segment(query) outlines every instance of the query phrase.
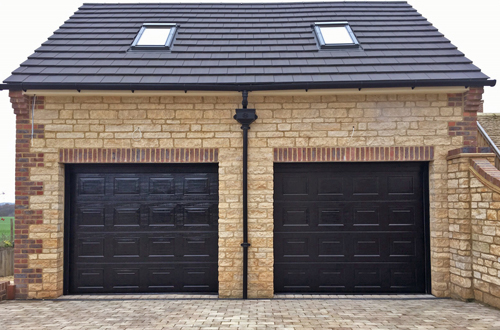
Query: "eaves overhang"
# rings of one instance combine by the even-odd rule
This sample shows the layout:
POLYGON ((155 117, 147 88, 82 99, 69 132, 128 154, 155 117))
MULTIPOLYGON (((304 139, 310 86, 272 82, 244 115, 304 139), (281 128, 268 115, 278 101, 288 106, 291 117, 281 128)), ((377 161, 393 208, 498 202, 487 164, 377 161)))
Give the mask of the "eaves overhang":
POLYGON ((278 90, 307 89, 340 89, 353 88, 360 89, 367 88, 426 87, 460 86, 471 87, 496 86, 496 80, 488 80, 467 79, 463 80, 412 80, 397 81, 397 80, 369 82, 356 81, 344 82, 316 82, 278 83, 257 83, 235 84, 143 84, 140 83, 130 84, 74 83, 16 83, 0 84, 0 90, 25 90, 32 89, 55 90, 131 90, 178 91, 240 91, 244 90, 253 91, 278 90))

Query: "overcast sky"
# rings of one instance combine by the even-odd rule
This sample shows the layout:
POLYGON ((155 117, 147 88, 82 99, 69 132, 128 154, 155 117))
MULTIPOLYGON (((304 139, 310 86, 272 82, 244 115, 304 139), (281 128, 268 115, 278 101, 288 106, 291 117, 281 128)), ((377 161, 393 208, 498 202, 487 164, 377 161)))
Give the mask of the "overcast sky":
MULTIPOLYGON (((500 45, 499 47, 500 21, 498 15, 500 7, 500 0, 408 0, 410 4, 441 31, 456 46, 486 74, 495 79, 500 79, 500 45)), ((66 20, 74 13, 83 2, 74 0, 20 0, 16 1, 2 1, 0 15, 0 30, 3 31, 0 46, 0 82, 5 79, 66 20)), ((0 96, 0 156, 0 202, 14 202, 14 196, 15 118, 9 100, 7 91, 1 91, 0 96)), ((487 87, 484 97, 485 103, 485 112, 500 112, 500 98, 499 87, 487 87)), ((173 2, 171 1, 112 0, 100 1, 87 1, 90 2, 124 3, 153 2, 173 2)), ((277 2, 275 1, 240 1, 218 1, 221 2, 277 2)), ((172 1, 176 2, 218 2, 216 1, 172 1)))

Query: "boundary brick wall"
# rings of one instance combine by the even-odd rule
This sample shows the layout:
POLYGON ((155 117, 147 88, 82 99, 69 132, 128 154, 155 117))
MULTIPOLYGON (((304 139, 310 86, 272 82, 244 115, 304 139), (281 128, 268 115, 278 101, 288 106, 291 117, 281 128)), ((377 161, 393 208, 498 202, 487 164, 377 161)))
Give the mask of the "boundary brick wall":
MULTIPOLYGON (((61 296, 63 286, 64 164, 73 162, 87 151, 87 158, 105 152, 114 162, 118 151, 157 150, 217 150, 219 169, 219 298, 239 298, 242 292, 242 223, 241 187, 242 173, 242 134, 240 126, 232 117, 236 108, 241 108, 241 96, 54 96, 38 97, 35 112, 37 136, 31 143, 25 125, 30 124, 30 99, 19 92, 10 92, 18 123, 16 174, 20 173, 16 201, 16 254, 16 270, 15 281, 18 286, 18 298, 44 298, 61 296)), ((467 103, 457 103, 455 94, 420 94, 265 96, 249 94, 249 107, 257 109, 258 119, 249 130, 249 242, 249 298, 269 298, 273 296, 273 165, 275 161, 275 150, 294 148, 349 150, 383 150, 382 162, 391 150, 424 150, 422 160, 429 160, 431 263, 432 293, 438 296, 450 296, 450 256, 448 210, 448 170, 446 157, 449 151, 463 146, 466 134, 452 134, 450 123, 464 123, 464 109, 467 103)), ((125 162, 135 159, 124 157, 125 162)))

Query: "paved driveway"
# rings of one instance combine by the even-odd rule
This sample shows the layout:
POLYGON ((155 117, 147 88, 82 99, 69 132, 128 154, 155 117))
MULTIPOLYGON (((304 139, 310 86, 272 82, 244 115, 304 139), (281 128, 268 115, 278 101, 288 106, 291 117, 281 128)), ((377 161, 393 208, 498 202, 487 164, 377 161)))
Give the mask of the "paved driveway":
POLYGON ((188 296, 151 295, 143 296, 71 296, 56 300, 36 301, 12 301, 0 303, 0 330, 21 329, 149 329, 290 329, 455 329, 500 329, 500 311, 474 303, 468 303, 447 299, 438 299, 431 296, 335 296, 308 298, 308 296, 291 297, 283 296, 273 300, 218 300, 211 296, 188 296))

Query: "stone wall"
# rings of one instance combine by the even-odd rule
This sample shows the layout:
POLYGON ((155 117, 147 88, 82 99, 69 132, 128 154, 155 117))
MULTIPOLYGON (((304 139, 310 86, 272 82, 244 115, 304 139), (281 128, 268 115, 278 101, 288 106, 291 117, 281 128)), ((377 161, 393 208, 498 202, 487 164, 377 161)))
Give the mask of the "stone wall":
POLYGON ((478 120, 497 147, 500 147, 500 113, 486 113, 478 115, 478 120))
POLYGON ((500 308, 500 280, 499 275, 500 263, 500 171, 493 166, 494 154, 488 154, 481 150, 465 150, 465 152, 450 156, 448 161, 449 177, 449 195, 450 247, 450 268, 451 296, 467 300, 476 300, 500 308))
POLYGON ((470 189, 471 193, 472 247, 472 265, 473 275, 474 297, 477 300, 496 307, 500 309, 500 191, 500 171, 495 168, 489 160, 485 159, 474 159, 470 161, 471 175, 470 189))
MULTIPOLYGON (((25 298, 57 297, 63 293, 64 163, 60 161, 60 150, 79 148, 116 149, 165 148, 173 149, 192 148, 217 148, 219 171, 219 297, 242 297, 242 230, 241 226, 242 210, 241 200, 242 136, 240 126, 232 117, 235 108, 241 108, 241 96, 46 96, 35 112, 35 122, 39 130, 38 135, 30 142, 27 126, 18 127, 18 142, 19 152, 16 169, 25 185, 39 189, 18 192, 16 216, 22 216, 16 226, 16 269, 15 280, 18 287, 18 297, 25 298), (25 167, 19 159, 31 156, 37 157, 25 162, 36 166, 25 167)), ((456 125, 464 122, 462 95, 433 94, 341 95, 284 96, 261 96, 249 94, 249 107, 257 109, 258 119, 251 127, 249 134, 249 291, 249 297, 273 297, 273 178, 274 148, 434 146, 434 161, 430 162, 430 216, 432 291, 437 297, 450 295, 449 276, 448 170, 446 158, 448 151, 463 146, 465 136, 470 136, 467 124, 456 125), (465 128, 458 131, 449 127, 465 128)), ((31 101, 18 92, 11 95, 14 101, 19 99, 18 124, 25 125, 29 124, 29 113, 24 112, 31 101)))

